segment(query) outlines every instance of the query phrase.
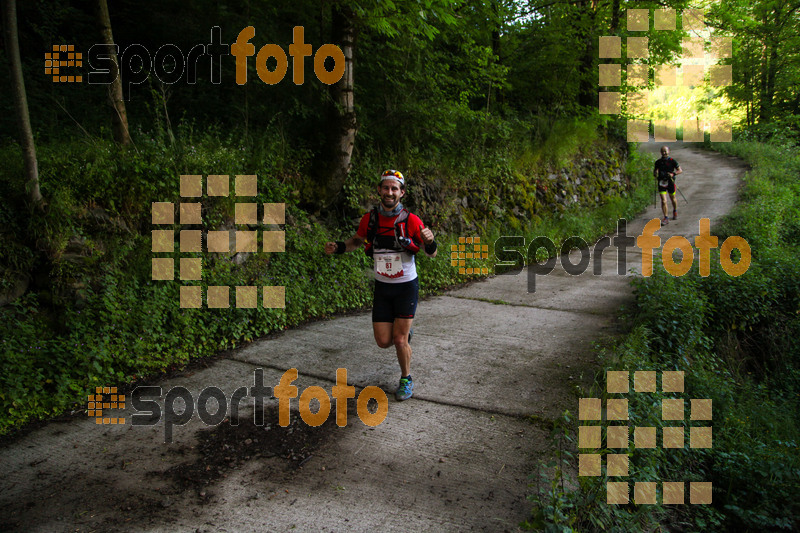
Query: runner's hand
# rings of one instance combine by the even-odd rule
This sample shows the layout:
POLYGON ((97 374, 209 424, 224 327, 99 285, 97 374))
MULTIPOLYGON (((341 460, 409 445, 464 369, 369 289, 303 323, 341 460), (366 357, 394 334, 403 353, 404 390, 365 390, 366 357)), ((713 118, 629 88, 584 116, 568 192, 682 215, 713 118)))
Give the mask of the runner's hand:
POLYGON ((429 244, 433 242, 434 240, 434 235, 432 231, 428 228, 423 228, 421 231, 421 235, 424 243, 429 244))
POLYGON ((336 243, 334 242, 327 242, 326 241, 324 250, 326 254, 333 254, 337 249, 338 248, 336 243))

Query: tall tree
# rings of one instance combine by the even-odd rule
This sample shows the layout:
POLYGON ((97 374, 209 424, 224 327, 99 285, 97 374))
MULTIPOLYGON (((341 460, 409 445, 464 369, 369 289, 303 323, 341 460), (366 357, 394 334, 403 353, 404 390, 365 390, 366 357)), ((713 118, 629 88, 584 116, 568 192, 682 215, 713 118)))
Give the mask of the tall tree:
POLYGON ((351 161, 357 130, 357 123, 354 102, 354 60, 356 31, 354 23, 354 12, 345 4, 335 4, 332 8, 332 38, 341 48, 345 58, 345 67, 344 74, 338 82, 332 85, 330 90, 332 107, 330 107, 325 148, 327 152, 324 156, 328 169, 325 187, 326 198, 330 201, 334 200, 344 184, 351 167, 351 161))
POLYGON ((590 107, 595 108, 597 99, 597 78, 595 74, 598 54, 597 47, 598 38, 597 17, 598 17, 596 0, 590 2, 584 1, 577 3, 579 31, 580 39, 579 44, 582 51, 579 61, 579 71, 578 105, 585 108, 590 107))
POLYGON ((2 0, 2 13, 5 45, 8 52, 15 114, 18 126, 20 143, 23 153, 25 171, 27 179, 26 187, 31 201, 35 204, 41 204, 43 199, 39 187, 37 155, 30 120, 21 62, 18 37, 16 0, 2 0))
POLYGON ((730 97, 745 107, 748 124, 769 122, 787 113, 796 113, 796 103, 800 97, 797 80, 800 69, 800 2, 796 0, 764 0, 753 3, 740 0, 724 0, 710 8, 709 22, 712 26, 733 38, 735 49, 731 63, 734 76, 733 85, 725 90, 730 97))
POLYGON ((653 20, 653 10, 670 8, 680 12, 689 4, 687 0, 519 0, 515 2, 517 15, 506 40, 514 90, 508 97, 517 101, 519 106, 541 115, 569 115, 580 114, 597 107, 598 79, 598 64, 603 63, 638 63, 638 59, 628 60, 626 48, 620 59, 599 58, 599 38, 603 36, 619 36, 625 44, 628 37, 647 37, 649 56, 646 63, 652 64, 673 63, 680 54, 681 32, 649 30, 645 32, 628 32, 625 13, 627 9, 643 9, 649 11, 649 19, 653 20))
POLYGON ((128 125, 127 113, 123 95, 122 82, 119 71, 117 54, 111 26, 110 17, 106 0, 97 0, 96 10, 98 22, 100 26, 103 41, 108 47, 112 62, 110 75, 114 81, 108 86, 108 98, 113 110, 112 121, 113 126, 112 130, 115 141, 123 146, 132 143, 128 125))
POLYGON ((360 31, 370 31, 386 37, 396 36, 403 32, 432 39, 439 31, 437 24, 452 24, 455 20, 453 8, 457 2, 450 0, 400 0, 389 2, 377 0, 364 0, 357 2, 336 1, 331 4, 332 35, 335 43, 343 50, 346 64, 343 78, 333 86, 331 96, 331 109, 326 130, 327 134, 322 156, 317 161, 315 174, 323 180, 325 197, 322 203, 331 203, 336 201, 350 171, 350 165, 357 129, 357 121, 354 98, 355 80, 356 42, 360 31))

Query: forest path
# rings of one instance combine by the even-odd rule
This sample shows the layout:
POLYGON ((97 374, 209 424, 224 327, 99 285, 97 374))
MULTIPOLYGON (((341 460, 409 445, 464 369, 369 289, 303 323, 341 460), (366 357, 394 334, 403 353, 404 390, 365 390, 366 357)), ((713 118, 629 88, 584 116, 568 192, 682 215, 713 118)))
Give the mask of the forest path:
MULTIPOLYGON (((237 427, 224 423, 210 430, 195 416, 185 425, 173 428, 173 444, 164 444, 164 421, 149 427, 132 427, 130 397, 124 426, 97 426, 91 418, 51 422, 3 446, 0 530, 44 531, 515 531, 531 510, 527 500, 540 460, 550 457, 546 423, 565 409, 577 412, 577 385, 587 386, 597 366, 591 343, 617 333, 615 318, 619 306, 633 301, 629 272, 617 274, 617 249, 612 246, 602 251, 602 273, 594 276, 591 265, 583 275, 569 276, 559 259, 552 273, 535 277, 535 292, 528 292, 527 274, 497 276, 419 303, 413 343, 414 398, 396 403, 393 395, 399 375, 394 350, 379 350, 373 343, 369 312, 313 323, 239 349, 205 369, 187 371, 159 383, 165 393, 174 386, 185 386, 196 400, 201 389, 216 385, 229 397, 236 388, 253 386, 255 368, 264 368, 264 385, 275 386, 288 368, 298 368, 298 391, 315 384, 330 393, 338 368, 347 368, 349 385, 381 387, 389 397, 388 415, 376 428, 362 424, 350 399, 347 427, 335 427, 335 400, 328 424, 316 428, 301 422, 295 410, 288 430, 256 425, 246 416, 237 427)), ((657 232, 663 243, 674 234, 694 240, 700 218, 711 218, 712 225, 733 206, 744 167, 740 161, 674 143, 672 155, 685 170, 678 182, 690 203, 679 197, 679 218, 657 232)), ((637 237, 647 221, 661 215, 653 206, 627 225, 627 236, 637 237)), ((641 251, 633 244, 626 250, 627 270, 641 268, 641 251)), ((641 146, 655 158, 659 144, 641 146)), ((441 250, 440 260, 449 260, 449 250, 441 250)), ((578 251, 569 257, 578 264, 578 251)))

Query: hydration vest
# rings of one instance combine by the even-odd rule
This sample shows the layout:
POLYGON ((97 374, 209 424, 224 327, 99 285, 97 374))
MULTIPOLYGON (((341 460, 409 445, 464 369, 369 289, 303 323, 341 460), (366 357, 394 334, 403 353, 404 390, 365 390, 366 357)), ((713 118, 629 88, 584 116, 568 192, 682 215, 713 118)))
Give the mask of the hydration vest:
POLYGON ((409 213, 404 207, 396 218, 394 224, 394 235, 378 235, 379 219, 379 210, 376 206, 370 213, 367 229, 367 245, 365 252, 368 256, 372 257, 374 247, 398 251, 405 251, 414 255, 420 250, 420 246, 409 236, 407 228, 407 221, 409 213))
MULTIPOLYGON (((675 162, 673 158, 669 157, 666 161, 665 164, 658 167, 658 180, 668 180, 672 182, 676 181, 675 180, 675 176, 668 176, 669 171, 661 167, 671 166, 672 167, 671 163, 675 162)), ((659 161, 663 161, 661 158, 659 161)), ((677 167, 674 168, 677 169, 677 167)))

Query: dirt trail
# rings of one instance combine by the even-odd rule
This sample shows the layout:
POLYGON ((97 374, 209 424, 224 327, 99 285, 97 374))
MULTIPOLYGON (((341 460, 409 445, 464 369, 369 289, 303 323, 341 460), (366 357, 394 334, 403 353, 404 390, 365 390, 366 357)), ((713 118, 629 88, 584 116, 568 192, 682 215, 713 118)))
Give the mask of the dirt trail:
MULTIPOLYGON (((525 497, 540 459, 548 457, 547 433, 529 415, 545 420, 577 406, 576 385, 586 385, 596 367, 591 343, 615 332, 614 315, 620 305, 632 301, 628 275, 618 275, 616 248, 603 251, 602 275, 569 276, 559 264, 551 274, 536 276, 536 292, 528 293, 526 273, 492 278, 420 303, 413 344, 414 399, 399 404, 392 398, 398 374, 394 352, 374 347, 368 314, 343 317, 288 331, 277 338, 253 343, 206 369, 190 371, 159 384, 165 391, 182 384, 197 398, 202 387, 217 386, 229 397, 237 387, 252 387, 255 368, 264 368, 264 385, 275 386, 287 368, 299 369, 298 390, 317 384, 330 393, 338 368, 346 368, 351 386, 379 385, 389 396, 389 411, 384 423, 372 428, 360 422, 352 399, 346 428, 334 425, 335 403, 328 423, 318 428, 305 425, 294 412, 291 427, 279 428, 271 409, 277 402, 267 400, 266 426, 254 425, 246 410, 240 424, 205 428, 196 414, 188 424, 174 427, 174 443, 164 444, 164 422, 151 427, 97 426, 91 418, 51 422, 2 447, 0 499, 0 529, 33 532, 82 531, 515 531, 530 509, 525 497)), ((744 166, 736 160, 676 145, 672 154, 685 170, 679 181, 690 203, 680 202, 680 218, 658 232, 664 242, 671 234, 694 236, 702 216, 715 222, 732 207, 744 166)), ((628 225, 627 235, 638 235, 647 220, 661 216, 651 207, 628 225)), ((639 248, 627 249, 627 269, 641 267, 639 248)), ((644 146, 655 158, 656 144, 644 146)))

